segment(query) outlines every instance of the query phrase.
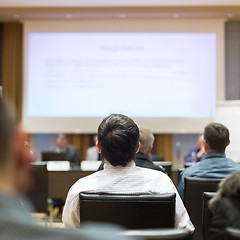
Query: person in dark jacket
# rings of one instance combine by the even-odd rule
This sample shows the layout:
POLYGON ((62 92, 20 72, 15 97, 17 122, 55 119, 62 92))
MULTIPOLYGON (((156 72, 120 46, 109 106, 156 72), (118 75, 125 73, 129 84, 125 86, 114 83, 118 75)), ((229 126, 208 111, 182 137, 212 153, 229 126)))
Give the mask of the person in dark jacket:
POLYGON ((228 239, 226 231, 226 228, 231 227, 240 229, 240 172, 236 172, 226 178, 219 184, 219 188, 214 198, 210 200, 209 205, 210 210, 213 214, 209 231, 209 238, 207 239, 214 240, 226 240, 228 239))
POLYGON ((139 140, 141 145, 139 151, 136 155, 136 157, 135 161, 137 166, 151 169, 161 171, 165 173, 166 173, 164 168, 162 166, 158 166, 153 163, 150 159, 151 159, 151 153, 153 146, 154 140, 154 136, 151 130, 143 128, 140 128, 140 138, 139 140))

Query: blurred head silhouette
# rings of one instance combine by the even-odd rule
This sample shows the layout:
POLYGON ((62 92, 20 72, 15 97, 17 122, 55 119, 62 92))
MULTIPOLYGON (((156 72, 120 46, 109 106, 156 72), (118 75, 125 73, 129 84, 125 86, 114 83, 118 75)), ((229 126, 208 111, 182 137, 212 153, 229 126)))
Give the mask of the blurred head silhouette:
POLYGON ((30 151, 28 142, 26 140, 26 136, 20 126, 17 126, 3 99, 0 97, 0 192, 5 192, 3 193, 9 194, 26 193, 32 185, 32 176, 33 171, 31 163, 33 159, 33 156, 30 151))

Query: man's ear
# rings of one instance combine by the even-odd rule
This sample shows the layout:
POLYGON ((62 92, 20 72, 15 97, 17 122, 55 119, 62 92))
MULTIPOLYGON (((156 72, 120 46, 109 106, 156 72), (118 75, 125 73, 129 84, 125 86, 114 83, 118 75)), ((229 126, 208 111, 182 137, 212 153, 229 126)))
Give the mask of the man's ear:
POLYGON ((209 146, 205 139, 203 139, 203 145, 206 152, 209 150, 209 146))
POLYGON ((230 143, 230 140, 228 140, 228 142, 227 147, 230 143))
POLYGON ((153 145, 151 145, 147 152, 148 153, 150 153, 152 151, 153 147, 153 145))
POLYGON ((30 147, 28 142, 26 136, 20 126, 17 127, 16 136, 16 142, 15 146, 16 150, 16 163, 18 167, 20 167, 28 169, 33 161, 33 155, 30 151, 30 147))
POLYGON ((100 145, 98 139, 96 142, 96 146, 98 150, 99 153, 101 153, 100 145))
POLYGON ((141 145, 141 143, 139 141, 138 144, 136 152, 137 154, 139 152, 141 145))

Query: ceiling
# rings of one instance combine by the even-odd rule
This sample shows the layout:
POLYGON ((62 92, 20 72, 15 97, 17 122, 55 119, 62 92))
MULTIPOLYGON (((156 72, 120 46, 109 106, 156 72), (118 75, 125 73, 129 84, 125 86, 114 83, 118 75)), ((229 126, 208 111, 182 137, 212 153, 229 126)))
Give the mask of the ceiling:
POLYGON ((40 0, 42 1, 36 0, 0 0, 0 21, 20 21, 26 19, 31 19, 35 20, 42 19, 85 19, 98 18, 102 19, 111 18, 222 18, 234 20, 240 20, 240 0, 180 0, 129 0, 40 0))
POLYGON ((0 7, 72 7, 94 7, 113 6, 117 7, 124 6, 128 7, 129 6, 186 6, 233 6, 240 5, 239 0, 180 0, 182 1, 176 0, 119 0, 33 0, 0 0, 0 7))

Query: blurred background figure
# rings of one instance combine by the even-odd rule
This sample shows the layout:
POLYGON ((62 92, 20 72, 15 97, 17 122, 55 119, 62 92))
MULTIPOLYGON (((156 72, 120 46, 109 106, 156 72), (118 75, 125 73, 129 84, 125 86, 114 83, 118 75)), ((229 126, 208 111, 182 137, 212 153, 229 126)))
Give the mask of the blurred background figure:
POLYGON ((136 166, 147 168, 164 172, 165 173, 166 173, 164 168, 162 166, 158 166, 154 164, 151 160, 151 152, 153 148, 154 140, 154 136, 151 130, 149 129, 141 128, 139 129, 140 133, 140 137, 139 140, 141 145, 140 146, 139 152, 136 155, 136 160, 135 158, 136 166))
POLYGON ((93 161, 100 160, 100 152, 99 154, 98 150, 96 146, 96 143, 98 139, 97 135, 94 135, 93 138, 94 145, 88 148, 86 154, 86 160, 91 160, 93 161))
POLYGON ((205 153, 205 151, 203 143, 203 136, 201 135, 199 135, 197 143, 197 145, 191 148, 188 153, 185 159, 186 164, 187 163, 191 163, 191 162, 193 163, 198 162, 205 153))
POLYGON ((67 139, 65 134, 59 134, 56 140, 56 145, 57 147, 56 152, 61 153, 65 153, 66 155, 67 160, 70 162, 71 166, 80 166, 80 158, 78 154, 77 148, 72 145, 68 144, 67 139))
POLYGON ((219 188, 214 198, 210 200, 209 205, 210 210, 213 214, 209 234, 211 240, 223 240, 227 239, 226 229, 227 227, 240 228, 240 172, 237 172, 225 178, 219 185, 219 188))

